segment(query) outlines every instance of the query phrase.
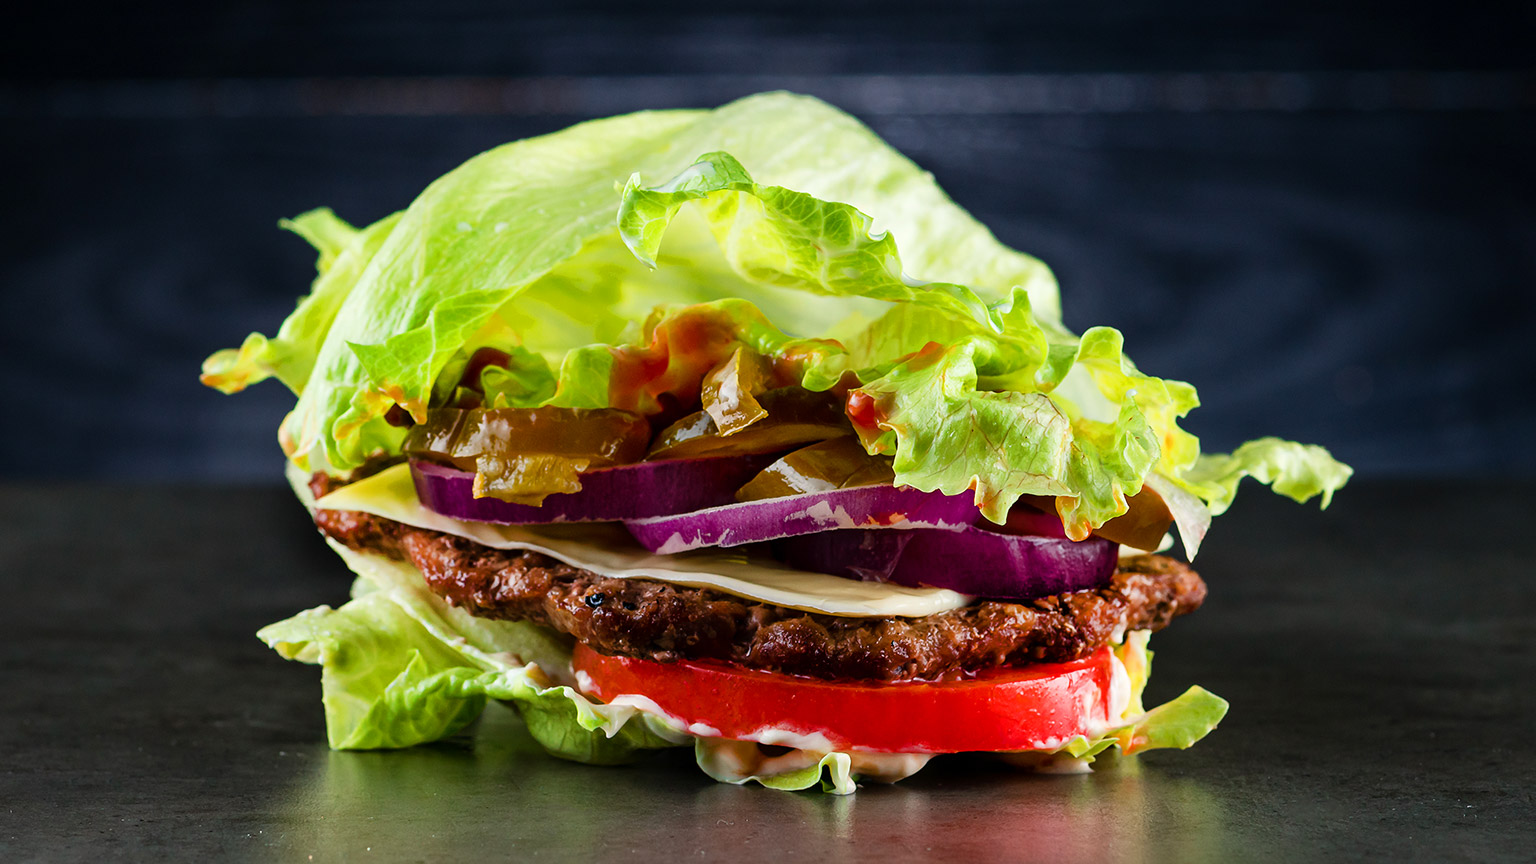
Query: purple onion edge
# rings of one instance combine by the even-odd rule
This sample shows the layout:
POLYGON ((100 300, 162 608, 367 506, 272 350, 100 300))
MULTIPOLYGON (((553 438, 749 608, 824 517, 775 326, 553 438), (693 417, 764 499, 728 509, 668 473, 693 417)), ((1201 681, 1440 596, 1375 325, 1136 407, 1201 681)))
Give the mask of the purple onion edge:
POLYGON ((949 530, 929 527, 934 522, 968 526, 980 518, 980 512, 969 498, 902 487, 882 486, 861 487, 744 502, 665 516, 626 521, 626 526, 639 542, 652 551, 663 549, 673 536, 693 537, 698 539, 685 541, 687 550, 712 547, 730 547, 838 530, 949 530), (845 508, 854 519, 872 517, 878 509, 907 509, 909 518, 900 523, 851 529, 818 528, 808 520, 798 528, 787 530, 785 519, 822 501, 845 508), (762 524, 774 526, 766 529, 735 533, 740 525, 720 524, 718 517, 759 516, 762 524), (877 496, 900 496, 886 503, 851 509, 844 502, 856 499, 866 503, 877 496), (703 530, 689 531, 690 524, 701 525, 703 530), (918 528, 906 523, 924 523, 918 528))
MULTIPOLYGON (((619 521, 637 518, 633 504, 644 493, 652 509, 664 511, 675 505, 674 513, 698 510, 698 501, 732 500, 735 490, 773 460, 776 454, 753 454, 749 455, 634 463, 595 470, 582 475, 587 482, 597 480, 596 488, 587 486, 577 493, 559 493, 548 496, 542 506, 524 505, 489 497, 475 498, 472 491, 475 473, 420 460, 410 461, 413 482, 422 505, 448 518, 502 524, 547 524, 561 522, 619 521), (608 480, 630 474, 628 482, 662 482, 655 479, 640 481, 641 476, 662 474, 668 489, 687 491, 682 504, 668 505, 665 498, 648 495, 653 490, 637 491, 617 497, 608 480), (718 488, 697 488, 702 481, 718 488)), ((653 518, 672 514, 659 512, 644 518, 653 518)))

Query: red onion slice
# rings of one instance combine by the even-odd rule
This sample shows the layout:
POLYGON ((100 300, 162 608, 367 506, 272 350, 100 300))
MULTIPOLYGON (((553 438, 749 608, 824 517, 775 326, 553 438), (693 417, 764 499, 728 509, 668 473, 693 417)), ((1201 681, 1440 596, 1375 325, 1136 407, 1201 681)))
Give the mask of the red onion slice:
POLYGON ((1118 564, 1118 544, 1094 536, 1079 542, 1062 538, 1000 534, 972 526, 959 531, 929 531, 889 532, 850 530, 832 531, 781 540, 775 544, 776 555, 795 568, 866 580, 887 581, 903 585, 946 588, 973 596, 1015 600, 1025 600, 1099 587, 1106 583, 1118 564))
POLYGON ((970 496, 951 496, 904 487, 884 485, 859 487, 752 501, 662 517, 627 520, 625 525, 640 543, 655 553, 670 554, 710 546, 734 546, 838 529, 866 528, 897 529, 942 529, 935 533, 949 533, 974 523, 980 516, 970 496))
MULTIPOLYGON (((915 531, 854 530, 829 531, 778 540, 772 545, 774 557, 798 569, 872 582, 891 582, 895 570, 910 540, 921 532, 915 531)), ((944 532, 957 537, 959 532, 944 532)))
POLYGON ((413 481, 421 504, 432 511, 460 520, 509 524, 608 521, 682 513, 734 502, 735 491, 778 457, 776 453, 633 463, 582 473, 580 492, 548 495, 540 506, 517 504, 490 497, 474 497, 473 489, 474 473, 423 461, 411 461, 413 481))

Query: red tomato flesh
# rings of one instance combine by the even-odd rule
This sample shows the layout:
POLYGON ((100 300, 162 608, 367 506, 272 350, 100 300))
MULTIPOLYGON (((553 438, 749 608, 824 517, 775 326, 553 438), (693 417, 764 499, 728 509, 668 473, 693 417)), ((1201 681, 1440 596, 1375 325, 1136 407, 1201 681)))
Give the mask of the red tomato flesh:
POLYGON ((762 730, 783 730, 803 736, 822 736, 838 751, 926 753, 1055 749, 1076 735, 1093 735, 1110 721, 1114 657, 1106 646, 1083 660, 984 672, 972 679, 950 682, 836 682, 742 668, 723 663, 682 661, 671 663, 602 655, 579 643, 573 657, 585 691, 607 703, 626 695, 647 697, 673 718, 705 728, 706 735, 796 746, 794 740, 763 740, 762 730))

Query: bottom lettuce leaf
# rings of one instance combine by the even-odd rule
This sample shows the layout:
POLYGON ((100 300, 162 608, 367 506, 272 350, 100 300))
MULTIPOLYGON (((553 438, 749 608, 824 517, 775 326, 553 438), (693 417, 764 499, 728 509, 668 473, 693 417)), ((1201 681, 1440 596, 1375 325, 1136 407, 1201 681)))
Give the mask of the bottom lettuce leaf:
POLYGON ((856 787, 851 754, 834 752, 826 753, 792 749, 777 756, 765 756, 756 743, 703 737, 696 739, 695 751, 697 764, 702 771, 716 781, 740 786, 752 781, 768 788, 789 791, 800 791, 819 785, 822 791, 838 794, 851 794, 856 787))
POLYGON ((1203 738, 1216 727, 1227 712, 1229 705, 1227 701, 1199 686, 1193 686, 1178 697, 1139 716, 1131 723, 1114 730, 1110 734, 1123 753, 1128 755, 1155 749, 1186 749, 1203 738))
POLYGON ((559 687, 516 698, 513 701, 533 738, 549 753, 568 760, 597 765, 621 764, 632 760, 643 751, 686 745, 689 738, 670 727, 661 719, 649 714, 617 712, 618 728, 613 728, 607 712, 598 713, 610 707, 595 703, 568 687, 559 687), (601 718, 596 726, 592 724, 595 717, 601 718))
POLYGON ((284 657, 322 666, 322 686, 329 742, 334 749, 383 749, 407 747, 448 737, 477 718, 490 698, 509 702, 517 708, 534 738, 553 755, 598 765, 626 762, 643 750, 683 745, 690 741, 659 718, 632 707, 596 703, 572 689, 568 641, 535 624, 478 619, 443 602, 428 590, 418 570, 405 563, 333 545, 358 576, 351 601, 336 610, 322 605, 262 629, 257 636, 284 657))
MULTIPOLYGON (((837 794, 851 793, 860 779, 891 783, 918 771, 931 758, 926 754, 826 753, 799 749, 768 756, 753 743, 693 736, 653 706, 597 703, 574 689, 569 640, 536 624, 478 619, 436 597, 414 566, 332 544, 358 576, 350 601, 339 608, 317 607, 262 629, 257 636, 285 658, 320 665, 329 743, 335 750, 399 748, 440 740, 473 723, 491 698, 515 706, 533 737, 552 755, 593 765, 627 762, 648 750, 694 744, 699 768, 717 781, 787 790, 820 789, 837 794)), ((1135 632, 1116 650, 1132 686, 1124 722, 1091 738, 1079 736, 1053 752, 1086 763, 1112 745, 1130 754, 1160 748, 1186 748, 1213 729, 1228 709, 1225 701, 1196 686, 1167 704, 1143 713, 1140 698, 1150 669, 1146 632, 1135 632)))
MULTIPOLYGON (((323 697, 330 747, 337 749, 399 748, 437 740, 455 733, 477 718, 485 706, 488 685, 477 670, 465 664, 462 656, 438 640, 382 593, 374 590, 334 610, 323 605, 263 629, 258 636, 285 658, 321 665, 323 697)), ((500 689, 510 691, 515 685, 507 681, 500 689)))

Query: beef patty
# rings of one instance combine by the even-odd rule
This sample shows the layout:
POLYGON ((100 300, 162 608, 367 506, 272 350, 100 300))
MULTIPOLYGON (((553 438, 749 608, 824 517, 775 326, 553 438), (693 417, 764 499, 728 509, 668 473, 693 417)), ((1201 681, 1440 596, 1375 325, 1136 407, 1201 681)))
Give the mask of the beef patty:
MULTIPOLYGON (((479 617, 532 621, 566 633, 604 653, 666 661, 681 659, 725 661, 752 668, 831 679, 898 680, 954 678, 993 667, 1065 661, 1086 656, 1127 630, 1158 629, 1202 605, 1207 586, 1189 566, 1164 556, 1146 555, 1123 559, 1106 587, 1021 602, 982 601, 963 608, 918 618, 832 616, 763 603, 712 590, 647 580, 605 577, 536 552, 492 549, 474 541, 357 512, 319 510, 314 519, 323 533, 351 548, 413 562, 437 595, 479 617)), ((318 474, 310 486, 318 496, 340 484, 318 474)))

